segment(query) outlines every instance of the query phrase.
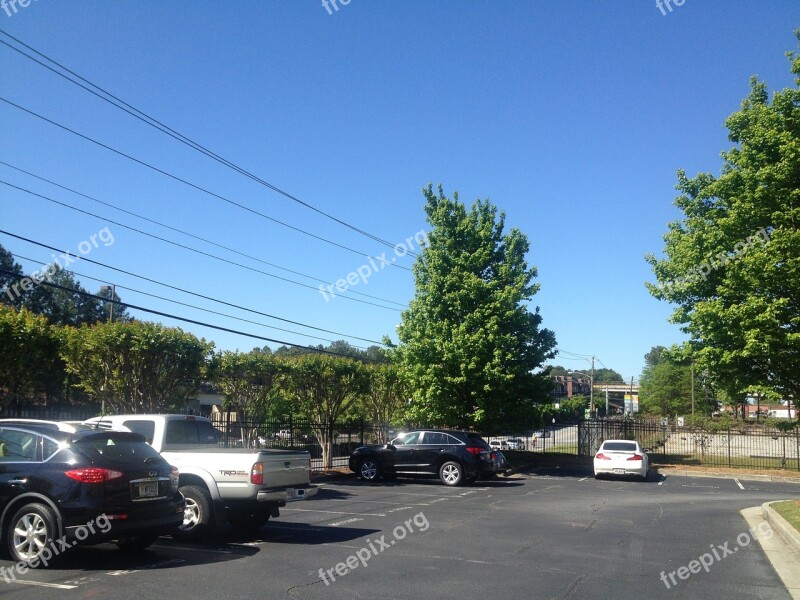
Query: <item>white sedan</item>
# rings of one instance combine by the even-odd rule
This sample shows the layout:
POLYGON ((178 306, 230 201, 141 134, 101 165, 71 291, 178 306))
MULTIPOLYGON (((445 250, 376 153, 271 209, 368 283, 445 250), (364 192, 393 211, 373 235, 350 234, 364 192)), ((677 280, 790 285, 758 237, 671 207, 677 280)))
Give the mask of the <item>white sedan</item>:
POLYGON ((594 457, 594 475, 596 479, 603 475, 636 475, 646 480, 648 469, 648 458, 638 442, 626 440, 605 440, 594 457))

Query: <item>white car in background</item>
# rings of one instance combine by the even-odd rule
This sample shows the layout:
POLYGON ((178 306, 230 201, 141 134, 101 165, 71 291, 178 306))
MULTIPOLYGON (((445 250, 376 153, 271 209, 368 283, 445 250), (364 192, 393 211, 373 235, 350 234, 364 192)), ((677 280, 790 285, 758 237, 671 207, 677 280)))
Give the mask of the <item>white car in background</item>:
POLYGON ((520 438, 515 437, 505 440, 506 449, 511 450, 524 450, 525 446, 524 441, 520 438))
POLYGON ((637 441, 626 440, 606 440, 601 445, 594 457, 594 478, 599 478, 603 475, 634 475, 643 479, 647 478, 649 463, 648 457, 637 441))

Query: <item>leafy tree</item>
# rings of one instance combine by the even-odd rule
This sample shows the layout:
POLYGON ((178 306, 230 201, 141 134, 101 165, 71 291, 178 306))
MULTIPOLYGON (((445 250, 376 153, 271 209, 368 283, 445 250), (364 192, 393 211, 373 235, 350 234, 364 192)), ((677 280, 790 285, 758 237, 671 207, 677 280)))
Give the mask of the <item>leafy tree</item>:
POLYGON ((468 211, 455 193, 451 201, 439 186, 438 196, 429 185, 424 191, 427 218, 432 227, 428 244, 413 266, 417 294, 403 315, 398 331, 401 344, 397 351, 402 374, 412 393, 411 418, 423 423, 480 428, 487 431, 509 426, 524 426, 534 419, 535 403, 545 399, 551 388, 549 375, 532 373, 555 355, 555 336, 550 330, 540 328, 542 320, 538 307, 532 312, 527 304, 540 287, 532 282, 537 275, 535 267, 528 267, 525 257, 530 247, 527 238, 516 228, 504 234, 505 216, 487 201, 476 201, 468 211))
MULTIPOLYGON (((645 367, 641 376, 639 390, 640 410, 646 413, 665 416, 674 415, 685 415, 691 413, 691 367, 687 365, 681 365, 667 360, 663 360, 657 364, 645 367)), ((699 398, 696 398, 696 412, 706 412, 699 398)))
MULTIPOLYGON (((271 354, 261 352, 255 353, 224 352, 215 356, 212 361, 211 378, 220 388, 224 397, 224 407, 236 409, 243 421, 254 424, 261 422, 267 417, 271 403, 278 394, 281 378, 285 370, 283 364, 271 354)), ((243 446, 248 447, 251 440, 243 438, 243 446)), ((255 434, 255 429, 249 432, 242 430, 242 435, 255 434)))
POLYGON ((655 366, 659 364, 665 360, 663 354, 666 349, 664 346, 657 345, 659 346, 653 346, 649 352, 645 354, 644 358, 646 367, 651 367, 655 366))
POLYGON ((17 309, 0 305, 0 409, 4 409, 14 402, 20 402, 53 385, 57 386, 63 376, 63 367, 59 358, 59 341, 57 333, 48 325, 47 320, 24 309, 17 309))
POLYGON ((22 279, 23 275, 22 267, 15 261, 12 254, 0 245, 0 305, 20 306, 23 294, 19 294, 11 287, 22 279))
POLYGON ((589 407, 591 397, 583 395, 577 394, 569 398, 565 398, 560 401, 560 408, 562 417, 569 418, 583 418, 585 412, 589 407))
POLYGON ((648 255, 659 285, 647 284, 652 295, 677 305, 671 319, 691 336, 690 344, 699 365, 709 369, 718 386, 734 399, 751 386, 769 386, 787 398, 797 398, 800 391, 800 295, 800 177, 800 70, 800 53, 789 53, 795 86, 774 94, 770 102, 765 84, 752 78, 750 92, 739 110, 726 120, 730 140, 736 145, 722 154, 724 162, 719 177, 704 172, 691 179, 679 170, 677 189, 681 192, 675 202, 684 214, 681 220, 669 224, 663 260, 648 255))
POLYGON ((407 391, 396 366, 390 364, 366 365, 369 380, 367 392, 363 395, 362 406, 367 419, 376 427, 379 443, 387 443, 389 426, 396 423, 403 415, 407 400, 407 391))
POLYGON ((69 327, 64 329, 64 342, 62 354, 68 372, 74 375, 81 389, 101 400, 115 411, 121 413, 161 412, 172 409, 182 409, 187 399, 198 390, 204 378, 207 360, 211 354, 214 344, 197 339, 194 335, 156 323, 133 321, 127 322, 99 323, 93 326, 69 327))
POLYGON ((350 406, 357 402, 361 395, 367 391, 369 380, 364 365, 353 360, 318 354, 311 354, 292 358, 287 361, 287 379, 290 392, 301 412, 311 423, 311 427, 321 446, 323 467, 328 468, 332 467, 331 453, 335 435, 333 425, 350 406))

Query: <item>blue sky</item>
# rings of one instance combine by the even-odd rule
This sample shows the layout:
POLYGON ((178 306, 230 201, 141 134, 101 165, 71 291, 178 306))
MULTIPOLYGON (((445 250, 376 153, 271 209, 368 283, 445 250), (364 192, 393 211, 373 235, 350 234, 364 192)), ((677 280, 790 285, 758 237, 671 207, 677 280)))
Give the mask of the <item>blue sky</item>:
MULTIPOLYGON (((532 243, 528 261, 538 268, 541 291, 532 299, 563 350, 600 359, 598 363, 638 379, 648 349, 682 341, 680 330, 667 322, 672 307, 649 296, 643 282, 654 280, 643 255, 662 251, 667 222, 680 216, 673 205, 676 170, 720 172, 720 152, 730 146, 722 121, 738 108, 755 73, 774 90, 793 85, 784 53, 797 47, 792 31, 800 25, 800 5, 794 0, 708 2, 689 0, 664 16, 653 1, 463 2, 353 0, 330 14, 318 0, 251 2, 132 2, 36 0, 9 15, 0 8, 0 28, 227 159, 302 200, 395 244, 426 228, 421 188, 431 182, 468 203, 485 197, 507 213, 507 225, 521 229, 532 243)), ((320 282, 282 271, 118 212, 0 165, 0 180, 101 215, 95 219, 0 184, 0 228, 72 252, 108 226, 114 244, 96 244, 87 257, 179 287, 284 318, 370 340, 391 336, 400 320, 399 305, 351 294, 353 290, 404 305, 413 295, 412 257, 400 257, 346 294, 384 307, 336 298, 169 245, 110 223, 109 219, 317 288, 320 282)), ((320 241, 223 202, 80 139, 0 102, 0 160, 258 259, 332 283, 368 263, 366 257, 320 241)), ((0 45, 0 96, 270 217, 375 257, 388 249, 260 185, 161 134, 0 45)), ((218 305, 86 263, 71 266, 79 273, 267 324, 332 339, 341 338, 218 305)), ((123 301, 296 344, 328 342, 209 314, 119 289, 123 301)), ((30 271, 52 260, 50 252, 1 234, 0 241, 30 271)), ((263 342, 161 318, 215 342, 218 348, 249 350, 263 342)), ((586 360, 558 357, 554 362, 577 369, 589 367, 586 360)), ((79 276, 83 286, 95 291, 101 284, 79 276)))

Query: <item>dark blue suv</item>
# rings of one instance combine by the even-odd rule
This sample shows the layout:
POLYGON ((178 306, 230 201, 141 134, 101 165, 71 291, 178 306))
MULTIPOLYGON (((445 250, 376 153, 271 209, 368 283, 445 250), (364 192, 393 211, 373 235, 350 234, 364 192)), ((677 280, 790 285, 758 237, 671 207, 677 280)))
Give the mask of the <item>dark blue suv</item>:
POLYGON ((495 473, 491 448, 481 436, 474 432, 437 429, 427 429, 407 432, 387 444, 359 447, 351 454, 348 467, 366 481, 373 481, 383 476, 408 475, 437 475, 445 485, 452 486, 473 482, 480 477, 490 477, 495 473))
POLYGON ((52 558, 74 545, 114 541, 122 548, 133 550, 145 549, 161 535, 170 533, 183 522, 185 505, 183 497, 178 490, 178 472, 137 433, 101 430, 55 422, 3 419, 0 423, 0 541, 15 562, 23 561, 31 567, 46 566, 52 558))

